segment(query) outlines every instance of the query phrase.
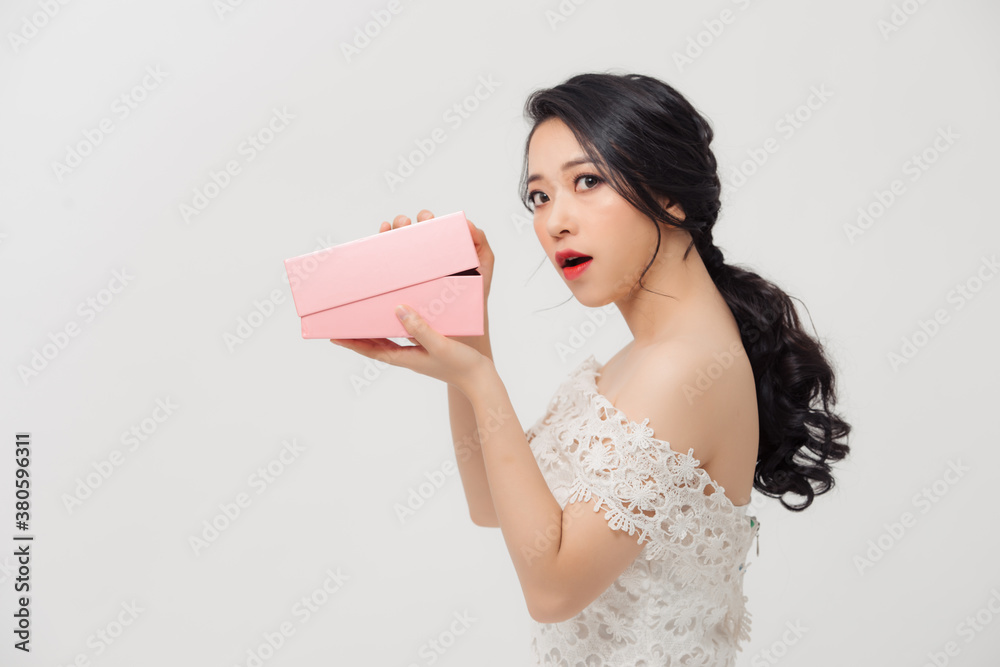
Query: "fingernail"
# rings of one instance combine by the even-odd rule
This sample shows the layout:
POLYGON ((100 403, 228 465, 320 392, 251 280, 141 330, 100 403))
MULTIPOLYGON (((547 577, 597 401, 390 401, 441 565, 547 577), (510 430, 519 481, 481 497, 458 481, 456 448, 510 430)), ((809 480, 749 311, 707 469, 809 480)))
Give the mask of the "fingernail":
POLYGON ((410 311, 405 306, 401 305, 396 305, 395 311, 397 318, 402 321, 410 317, 410 311))

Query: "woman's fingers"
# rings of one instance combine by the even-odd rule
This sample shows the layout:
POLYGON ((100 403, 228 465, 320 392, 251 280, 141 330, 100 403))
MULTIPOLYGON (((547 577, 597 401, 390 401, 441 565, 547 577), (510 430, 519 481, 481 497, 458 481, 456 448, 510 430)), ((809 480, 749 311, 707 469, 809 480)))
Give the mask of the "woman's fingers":
MULTIPOLYGON (((383 221, 380 225, 379 229, 379 233, 385 232, 412 224, 411 218, 400 213, 390 222, 383 221)), ((422 209, 417 216, 417 222, 421 222, 427 220, 432 219, 435 215, 426 209, 422 209)))
MULTIPOLYGON (((411 219, 403 214, 398 214, 391 223, 383 221, 380 225, 379 233, 406 226, 412 224, 411 219)), ((422 209, 417 216, 417 222, 433 219, 434 217, 433 213, 426 209, 422 209)))
POLYGON ((471 234, 477 250, 489 250, 490 248, 485 232, 481 229, 476 227, 469 220, 471 234))
POLYGON ((401 214, 395 217, 392 222, 382 222, 379 229, 379 233, 392 230, 410 224, 409 218, 401 214))

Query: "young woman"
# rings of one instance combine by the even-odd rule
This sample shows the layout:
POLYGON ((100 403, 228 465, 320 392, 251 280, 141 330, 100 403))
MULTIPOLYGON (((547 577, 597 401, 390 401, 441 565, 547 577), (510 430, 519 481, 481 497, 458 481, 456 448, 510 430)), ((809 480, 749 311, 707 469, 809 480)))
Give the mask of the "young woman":
MULTIPOLYGON (((742 588, 747 556, 760 524, 747 510, 753 488, 798 512, 835 485, 829 464, 847 456, 850 426, 830 410, 835 400, 834 375, 820 343, 803 330, 788 294, 756 274, 725 262, 711 235, 720 207, 720 185, 709 123, 671 86, 645 75, 590 73, 533 93, 524 107, 530 122, 521 193, 543 250, 577 300, 590 308, 615 303, 634 339, 603 365, 591 355, 574 367, 534 426, 523 430, 492 360, 487 318, 483 337, 443 337, 415 312, 397 311, 415 346, 399 346, 388 340, 333 340, 339 345, 446 382, 458 463, 473 523, 501 528, 532 619, 531 654, 536 665, 620 667, 638 665, 732 665, 751 628, 742 588), (798 506, 787 503, 786 493, 805 498, 798 506)), ((488 298, 494 261, 486 236, 470 222, 488 298)), ((382 224, 380 232, 411 223, 402 215, 382 224)), ((425 209, 416 222, 434 217, 425 209)))

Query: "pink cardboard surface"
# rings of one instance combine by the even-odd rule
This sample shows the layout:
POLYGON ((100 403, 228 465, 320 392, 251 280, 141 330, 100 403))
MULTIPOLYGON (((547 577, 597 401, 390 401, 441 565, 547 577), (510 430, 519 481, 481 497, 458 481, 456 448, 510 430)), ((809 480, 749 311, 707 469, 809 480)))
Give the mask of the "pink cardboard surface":
POLYGON ((454 213, 368 236, 284 261, 297 313, 302 320, 302 338, 341 338, 404 337, 408 335, 394 314, 395 304, 406 303, 416 309, 436 330, 446 335, 483 335, 482 277, 478 272, 479 262, 464 211, 454 213))

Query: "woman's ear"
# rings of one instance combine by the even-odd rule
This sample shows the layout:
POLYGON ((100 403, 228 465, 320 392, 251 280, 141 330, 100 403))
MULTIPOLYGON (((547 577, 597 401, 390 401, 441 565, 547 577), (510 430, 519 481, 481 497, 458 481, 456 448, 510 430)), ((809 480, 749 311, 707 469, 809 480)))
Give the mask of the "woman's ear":
POLYGON ((674 202, 669 196, 661 196, 656 199, 666 211, 680 220, 684 220, 686 216, 679 204, 674 202))

